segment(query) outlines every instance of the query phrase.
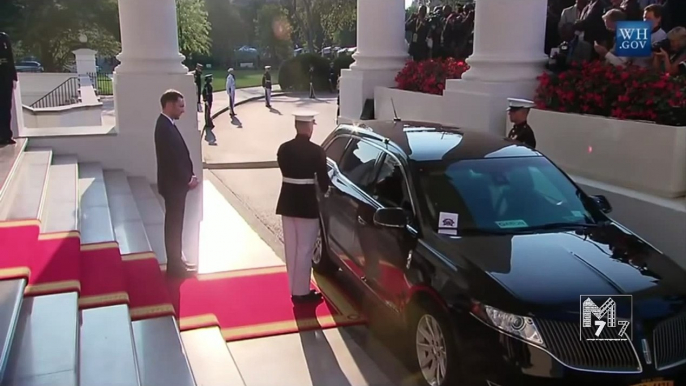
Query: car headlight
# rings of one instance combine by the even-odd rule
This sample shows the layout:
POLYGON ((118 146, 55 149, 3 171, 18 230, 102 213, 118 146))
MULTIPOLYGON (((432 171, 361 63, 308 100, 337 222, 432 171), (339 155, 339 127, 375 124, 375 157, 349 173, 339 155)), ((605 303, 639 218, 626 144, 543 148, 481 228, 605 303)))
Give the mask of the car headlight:
POLYGON ((542 347, 546 347, 544 341, 533 319, 529 317, 516 315, 502 311, 496 308, 486 305, 476 303, 473 309, 473 314, 492 326, 500 330, 525 341, 542 347))

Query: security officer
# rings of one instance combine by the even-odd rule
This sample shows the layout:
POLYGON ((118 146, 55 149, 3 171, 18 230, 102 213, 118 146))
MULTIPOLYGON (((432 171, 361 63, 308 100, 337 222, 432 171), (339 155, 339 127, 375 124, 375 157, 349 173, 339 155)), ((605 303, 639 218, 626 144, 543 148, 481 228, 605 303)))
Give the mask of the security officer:
POLYGON ((282 184, 275 214, 282 216, 285 254, 291 295, 294 303, 316 302, 321 300, 322 295, 310 287, 312 259, 319 230, 319 208, 317 198, 317 187, 324 193, 328 190, 330 182, 327 169, 326 154, 320 146, 310 141, 315 122, 316 112, 303 111, 294 113, 297 134, 294 139, 284 143, 278 148, 277 161, 282 174, 282 184))
POLYGON ((265 103, 267 108, 271 108, 271 100, 272 84, 271 73, 270 75, 271 66, 265 66, 265 71, 262 78, 262 86, 264 90, 265 94, 265 103))
POLYGON ((12 114, 12 103, 14 90, 16 89, 18 79, 14 61, 12 45, 8 35, 4 32, 0 32, 0 146, 15 144, 16 143, 12 138, 13 134, 11 126, 12 114))
POLYGON ((528 115, 530 110, 535 104, 531 101, 520 99, 511 98, 507 100, 509 105, 508 111, 509 119, 514 125, 508 134, 508 138, 514 140, 518 141, 534 149, 536 146, 536 141, 534 133, 532 129, 527 122, 528 115))

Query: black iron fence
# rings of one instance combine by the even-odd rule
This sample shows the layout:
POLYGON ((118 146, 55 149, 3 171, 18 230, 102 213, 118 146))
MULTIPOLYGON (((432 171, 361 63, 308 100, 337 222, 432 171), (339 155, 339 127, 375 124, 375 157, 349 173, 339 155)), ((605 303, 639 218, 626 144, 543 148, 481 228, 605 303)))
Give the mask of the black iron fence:
POLYGON ((44 96, 29 106, 33 108, 48 108, 64 106, 79 103, 79 93, 80 83, 78 77, 71 77, 44 96))
POLYGON ((89 73, 88 75, 95 90, 97 95, 113 95, 113 87, 112 83, 113 77, 113 73, 101 71, 96 73, 89 73))

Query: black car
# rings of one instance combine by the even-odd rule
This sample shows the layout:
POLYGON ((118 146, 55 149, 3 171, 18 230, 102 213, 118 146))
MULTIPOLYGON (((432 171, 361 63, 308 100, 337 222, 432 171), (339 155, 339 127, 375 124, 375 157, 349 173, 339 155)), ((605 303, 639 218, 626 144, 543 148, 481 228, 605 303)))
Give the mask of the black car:
POLYGON ((317 272, 329 275, 341 267, 397 317, 411 346, 412 365, 427 385, 623 385, 669 386, 684 384, 686 369, 686 271, 662 253, 606 215, 612 210, 606 197, 586 195, 571 178, 538 151, 498 136, 429 124, 397 121, 371 121, 356 125, 341 125, 324 141, 332 187, 320 197, 322 231, 312 264, 317 272), (593 301, 586 313, 582 307, 593 301))

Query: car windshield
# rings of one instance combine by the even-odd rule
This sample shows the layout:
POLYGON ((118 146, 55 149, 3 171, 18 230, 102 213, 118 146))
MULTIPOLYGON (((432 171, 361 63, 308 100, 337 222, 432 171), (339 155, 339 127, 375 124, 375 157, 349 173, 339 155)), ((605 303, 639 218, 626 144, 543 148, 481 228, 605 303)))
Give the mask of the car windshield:
POLYGON ((513 233, 541 229, 557 229, 567 227, 587 227, 606 220, 602 214, 590 201, 563 173, 544 157, 518 157, 434 162, 417 164, 417 171, 422 191, 434 229, 440 233, 454 235, 471 231, 501 233, 513 233))

